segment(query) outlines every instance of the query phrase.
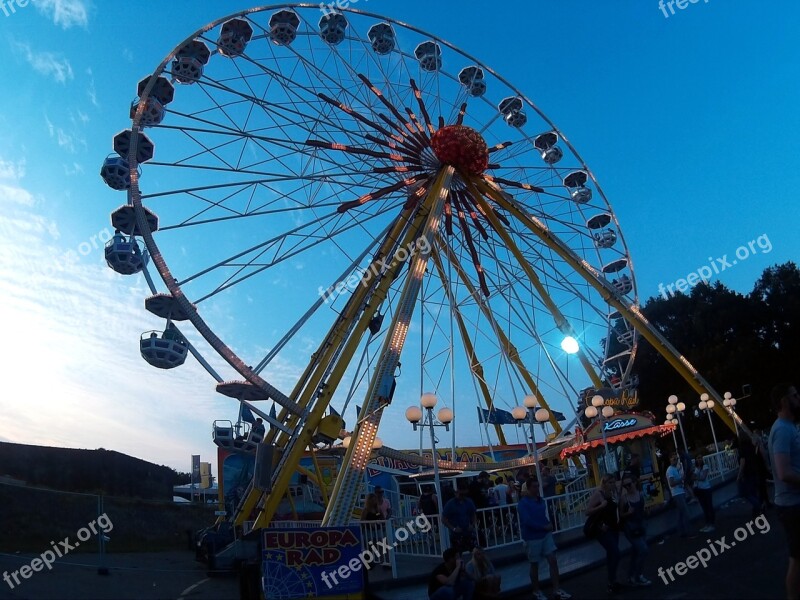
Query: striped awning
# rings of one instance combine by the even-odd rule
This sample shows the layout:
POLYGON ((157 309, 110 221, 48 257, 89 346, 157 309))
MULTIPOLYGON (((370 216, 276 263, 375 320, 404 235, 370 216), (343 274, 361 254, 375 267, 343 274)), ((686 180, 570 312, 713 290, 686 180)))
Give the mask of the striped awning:
MULTIPOLYGON (((625 441, 650 436, 664 437, 676 429, 677 425, 673 424, 665 424, 640 429, 633 431, 612 435, 606 436, 606 444, 613 444, 625 441)), ((593 448, 602 447, 604 442, 602 438, 578 444, 565 448, 561 451, 560 456, 562 459, 584 453, 588 450, 593 448)))

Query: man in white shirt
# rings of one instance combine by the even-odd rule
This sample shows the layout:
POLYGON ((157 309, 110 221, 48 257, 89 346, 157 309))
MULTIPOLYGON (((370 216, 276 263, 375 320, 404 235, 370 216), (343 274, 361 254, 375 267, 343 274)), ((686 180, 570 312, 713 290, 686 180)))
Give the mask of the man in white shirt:
POLYGON ((508 501, 509 487, 505 482, 503 477, 501 475, 496 481, 494 488, 494 493, 497 499, 497 506, 506 506, 508 501))
POLYGON ((797 424, 800 420, 800 395, 794 385, 784 383, 773 387, 771 398, 777 418, 771 429, 769 440, 769 451, 774 477, 774 500, 779 518, 786 532, 789 549, 789 564, 786 579, 787 598, 800 598, 800 432, 797 428, 797 424))
POLYGON ((678 513, 678 532, 681 537, 685 538, 696 537, 690 534, 689 527, 689 514, 686 499, 686 494, 684 474, 677 454, 673 453, 670 457, 670 466, 667 468, 666 475, 670 490, 671 495, 674 500, 678 513))

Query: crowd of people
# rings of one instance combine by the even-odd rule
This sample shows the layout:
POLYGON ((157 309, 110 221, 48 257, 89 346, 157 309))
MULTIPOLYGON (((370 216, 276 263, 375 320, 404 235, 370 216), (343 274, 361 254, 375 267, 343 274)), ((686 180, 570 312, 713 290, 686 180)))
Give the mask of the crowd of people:
MULTIPOLYGON (((478 509, 511 505, 518 521, 527 559, 534 600, 546 600, 539 583, 539 563, 547 562, 555 598, 565 600, 572 596, 561 587, 553 531, 553 515, 549 514, 545 497, 556 495, 556 480, 547 468, 542 468, 540 478, 530 470, 521 470, 515 479, 501 476, 493 480, 484 472, 468 484, 464 481, 442 497, 441 525, 448 529, 451 546, 443 553, 443 561, 430 575, 428 590, 430 600, 465 600, 498 598, 502 580, 482 548, 477 520, 478 509)), ((785 584, 788 599, 800 599, 800 395, 792 384, 780 384, 772 391, 772 403, 777 417, 766 442, 760 433, 739 436, 739 467, 737 478, 739 495, 751 505, 754 518, 773 505, 767 493, 766 480, 771 476, 774 481, 774 506, 787 536, 789 560, 785 584)), ((604 475, 588 501, 584 534, 601 545, 605 553, 608 591, 615 594, 625 586, 645 587, 653 584, 645 575, 645 564, 648 553, 645 497, 640 484, 641 472, 636 455, 622 472, 604 475), (629 541, 630 553, 626 579, 620 582, 620 533, 629 541)), ((691 458, 673 453, 664 474, 675 511, 678 535, 685 538, 715 531, 716 517, 712 495, 711 472, 702 455, 691 458), (688 505, 696 501, 702 509, 704 523, 697 533, 691 529, 688 505)), ((423 490, 418 507, 427 516, 439 515, 439 502, 432 488, 423 490)), ((368 509, 373 518, 386 517, 377 507, 377 498, 368 498, 368 509)))

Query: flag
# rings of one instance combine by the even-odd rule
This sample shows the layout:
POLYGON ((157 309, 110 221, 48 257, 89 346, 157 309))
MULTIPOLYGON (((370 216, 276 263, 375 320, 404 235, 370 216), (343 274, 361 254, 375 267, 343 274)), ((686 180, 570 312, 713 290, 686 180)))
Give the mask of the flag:
POLYGON ((485 409, 478 407, 479 417, 479 422, 481 423, 506 425, 507 424, 514 424, 517 422, 510 412, 495 408, 493 410, 485 409))
POLYGON ((269 417, 272 419, 277 420, 277 416, 276 411, 275 404, 273 403, 270 410, 269 417))
POLYGON ((356 408, 357 418, 359 414, 360 416, 361 411, 361 407, 357 405, 356 404, 356 408))
POLYGON ((250 408, 243 404, 242 405, 240 414, 242 420, 252 424, 256 423, 256 420, 250 408))
POLYGON ((329 405, 330 415, 342 416, 337 412, 332 405, 329 405))

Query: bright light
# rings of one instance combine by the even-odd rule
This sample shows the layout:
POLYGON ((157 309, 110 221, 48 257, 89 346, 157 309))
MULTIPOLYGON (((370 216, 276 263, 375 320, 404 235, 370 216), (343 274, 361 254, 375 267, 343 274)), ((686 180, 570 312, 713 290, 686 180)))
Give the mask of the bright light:
POLYGON ((602 414, 604 418, 610 418, 614 413, 614 408, 610 406, 604 406, 602 410, 602 414))
POLYGON ((438 400, 435 394, 430 392, 428 392, 421 395, 421 403, 423 407, 427 409, 430 408, 432 409, 436 405, 438 400))
POLYGON ((579 350, 579 345, 576 339, 570 336, 566 336, 561 343, 561 348, 568 354, 576 354, 579 350))
POLYGON ((408 421, 412 423, 417 423, 422 420, 422 410, 417 406, 411 406, 406 409, 405 415, 408 421))
POLYGON ((593 406, 590 406, 585 409, 585 414, 587 418, 592 419, 596 417, 598 413, 598 412, 597 408, 593 406))
POLYGON ((538 401, 535 395, 526 395, 523 401, 524 407, 531 409, 535 408, 538 404, 538 401))
POLYGON ((593 397, 591 402, 593 407, 599 408, 605 404, 605 400, 600 394, 593 396, 593 397))
POLYGON ((454 415, 452 409, 446 407, 439 410, 437 417, 439 421, 444 424, 448 424, 452 422, 454 415))
POLYGON ((535 413, 535 418, 537 422, 542 423, 548 421, 550 417, 549 411, 543 408, 539 408, 535 413))
POLYGON ((518 406, 512 409, 512 417, 518 421, 520 421, 527 418, 527 411, 525 407, 518 406))

